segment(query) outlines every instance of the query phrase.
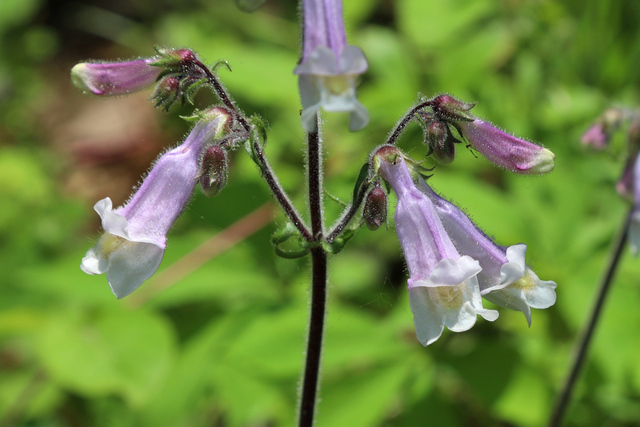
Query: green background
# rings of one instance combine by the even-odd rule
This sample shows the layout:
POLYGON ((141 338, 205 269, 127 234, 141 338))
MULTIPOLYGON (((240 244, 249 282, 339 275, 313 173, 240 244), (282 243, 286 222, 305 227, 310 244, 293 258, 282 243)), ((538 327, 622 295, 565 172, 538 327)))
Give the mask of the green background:
MULTIPOLYGON (((231 0, 158 0, 57 2, 0 0, 0 426, 284 426, 294 424, 308 310, 308 261, 277 259, 268 241, 272 232, 286 223, 281 215, 244 227, 224 252, 219 239, 197 253, 205 264, 195 265, 193 250, 271 200, 257 169, 241 149, 233 155, 229 183, 220 196, 210 200, 198 193, 171 232, 161 271, 132 296, 119 302, 109 291, 105 276, 87 276, 77 267, 86 250, 96 242, 100 223, 91 206, 106 195, 122 204, 158 153, 180 140, 189 127, 176 116, 191 111, 181 106, 165 115, 146 101, 150 92, 107 100, 83 95, 70 84, 68 70, 80 60, 153 56, 153 44, 194 48, 207 63, 226 58, 234 71, 219 70, 222 80, 245 113, 262 115, 270 124, 268 154, 280 178, 301 209, 305 209, 303 175, 304 134, 300 126, 295 67, 299 45, 296 3, 270 0, 253 15, 240 12, 231 0)), ((640 2, 619 0, 397 0, 346 0, 345 15, 349 43, 362 47, 371 65, 360 80, 359 99, 368 108, 372 121, 362 132, 348 133, 346 114, 325 114, 325 182, 331 194, 348 201, 361 164, 418 97, 446 92, 477 104, 473 113, 505 129, 545 145, 556 154, 556 169, 547 176, 513 176, 460 146, 455 163, 435 169, 432 186, 464 208, 484 230, 502 244, 528 243, 528 262, 543 280, 557 281, 558 303, 548 310, 533 310, 531 329, 520 312, 504 310, 493 324, 480 319, 470 332, 445 334, 427 349, 416 341, 406 290, 406 271, 394 230, 360 230, 342 253, 330 259, 330 291, 317 426, 539 426, 546 422, 568 366, 628 204, 613 189, 625 160, 622 135, 606 153, 592 153, 580 146, 580 135, 610 104, 637 106, 640 80, 640 2)), ((640 262, 626 251, 567 417, 566 426, 632 426, 640 421, 640 262)), ((412 124, 399 145, 417 160, 424 158, 421 130, 412 124)), ((327 199, 326 217, 335 218, 341 206, 327 199)), ((216 100, 205 90, 195 100, 202 107, 216 100)))

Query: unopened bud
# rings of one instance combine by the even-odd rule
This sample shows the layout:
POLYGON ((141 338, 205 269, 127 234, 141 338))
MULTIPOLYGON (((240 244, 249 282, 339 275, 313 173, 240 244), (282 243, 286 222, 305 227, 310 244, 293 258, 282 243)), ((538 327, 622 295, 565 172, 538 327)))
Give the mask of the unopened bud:
POLYGON ((467 103, 459 100, 449 95, 440 95, 431 100, 431 105, 433 110, 436 114, 444 119, 471 121, 476 118, 467 112, 475 106, 475 103, 467 103))
POLYGON ((431 153, 438 162, 442 164, 447 164, 452 162, 455 157, 455 143, 460 143, 451 133, 448 127, 444 122, 437 120, 433 120, 427 123, 425 131, 425 142, 431 149, 431 153))
POLYGON ((166 111, 177 100, 180 94, 180 80, 176 77, 165 77, 156 87, 151 99, 156 101, 156 107, 162 106, 166 111))
POLYGON ((228 171, 228 162, 226 150, 218 145, 213 145, 205 150, 202 160, 201 169, 199 180, 202 189, 205 195, 209 197, 218 195, 227 183, 228 171))
POLYGON ((547 173, 553 170, 555 165, 555 156, 550 150, 514 136, 503 131, 479 119, 470 122, 462 121, 457 124, 463 136, 475 150, 479 152, 494 164, 515 173, 522 174, 540 174, 547 173))
POLYGON ((377 229, 386 222, 387 216, 387 195, 377 182, 375 187, 367 194, 363 211, 363 217, 368 228, 373 231, 377 229))

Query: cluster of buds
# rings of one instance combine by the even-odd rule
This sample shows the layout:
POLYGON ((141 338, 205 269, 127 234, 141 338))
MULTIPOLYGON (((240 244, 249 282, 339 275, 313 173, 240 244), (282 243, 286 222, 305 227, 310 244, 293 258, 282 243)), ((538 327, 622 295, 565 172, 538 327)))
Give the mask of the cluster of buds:
POLYGON ((640 250, 640 110, 631 110, 623 108, 613 107, 606 110, 584 134, 581 139, 582 144, 598 150, 602 150, 609 147, 611 139, 618 130, 622 129, 622 125, 626 124, 626 159, 622 174, 616 184, 616 190, 622 197, 632 202, 634 207, 631 216, 631 220, 628 235, 632 251, 636 256, 640 250))
POLYGON ((403 154, 395 146, 385 145, 378 149, 372 157, 373 167, 392 187, 398 199, 395 215, 395 226, 404 254, 410 276, 408 281, 409 297, 418 339, 425 346, 435 342, 441 335, 445 326, 453 332, 467 331, 475 324, 477 314, 490 321, 497 320, 498 311, 483 308, 482 297, 500 306, 523 312, 529 324, 531 323, 531 308, 548 308, 556 302, 555 282, 541 280, 525 263, 526 244, 519 244, 508 247, 499 246, 472 222, 463 211, 453 204, 437 195, 425 181, 420 173, 412 173, 403 154))
POLYGON ((520 174, 541 174, 550 172, 555 166, 555 156, 550 150, 505 132, 468 113, 476 104, 461 101, 449 95, 440 95, 423 103, 424 107, 417 110, 415 114, 423 125, 426 144, 436 160, 444 164, 450 163, 455 157, 455 144, 462 142, 454 134, 454 130, 460 138, 466 140, 470 146, 496 165, 509 171, 520 174))
POLYGON ((75 65, 70 72, 74 85, 84 91, 100 96, 109 96, 124 95, 136 92, 151 86, 157 85, 151 99, 156 102, 156 106, 161 106, 166 110, 179 99, 182 103, 191 102, 191 96, 201 85, 206 83, 208 77, 195 53, 187 49, 175 49, 157 48, 158 55, 150 58, 144 58, 121 62, 85 62, 75 65))

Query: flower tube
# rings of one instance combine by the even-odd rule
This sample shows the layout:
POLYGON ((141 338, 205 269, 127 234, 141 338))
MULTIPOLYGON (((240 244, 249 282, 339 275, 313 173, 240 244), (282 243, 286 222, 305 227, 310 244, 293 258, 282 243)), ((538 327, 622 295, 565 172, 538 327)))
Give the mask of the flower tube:
POLYGON ((490 161, 496 165, 515 173, 524 174, 541 174, 550 172, 554 169, 555 161, 555 156, 550 150, 514 136, 505 132, 482 120, 476 118, 472 121, 462 120, 455 123, 470 145, 490 161))
POLYGON ((449 236, 460 253, 471 256, 479 261, 482 270, 478 275, 478 279, 481 295, 486 299, 505 308, 522 311, 530 327, 531 324, 531 308, 544 309, 556 303, 556 283, 552 281, 542 281, 525 263, 526 244, 518 244, 508 247, 499 246, 471 221, 465 213, 452 203, 438 196, 425 181, 420 178, 417 187, 431 199, 449 236))
POLYGON ((200 174, 200 153, 218 138, 223 131, 228 120, 228 112, 220 108, 211 108, 205 117, 198 122, 184 142, 179 146, 167 152, 160 157, 135 193, 123 206, 113 209, 112 202, 108 197, 96 203, 94 208, 102 220, 102 226, 105 232, 94 247, 87 252, 81 263, 81 269, 87 274, 101 274, 106 273, 109 286, 118 299, 122 298, 130 294, 155 273, 163 257, 167 233, 188 202, 200 174))
POLYGON ((434 342, 440 337, 445 326, 452 331, 459 332, 469 330, 475 323, 478 314, 491 322, 499 317, 497 311, 484 309, 476 276, 482 269, 478 261, 466 255, 460 255, 444 228, 432 201, 416 187, 412 180, 408 169, 402 157, 398 156, 394 164, 383 159, 379 164, 381 174, 392 186, 398 197, 395 218, 396 231, 401 244, 410 275, 408 282, 410 303, 418 339, 425 346, 434 342))
POLYGON ((628 235, 631 248, 634 255, 637 255, 640 248, 640 155, 637 154, 633 169, 633 184, 634 206, 631 216, 628 235))
POLYGON ((355 87, 357 75, 364 73, 369 66, 361 48, 346 45, 346 37, 342 15, 342 0, 303 0, 304 27, 303 54, 301 62, 294 70, 294 74, 299 75, 299 89, 303 111, 301 119, 303 128, 310 133, 316 130, 315 115, 320 108, 334 112, 350 112, 350 130, 355 131, 365 127, 369 119, 367 109, 357 100, 355 87))
POLYGON ((73 84, 80 89, 84 91, 88 91, 95 95, 104 96, 123 95, 142 90, 154 84, 159 76, 163 69, 152 65, 159 58, 147 58, 130 61, 113 63, 111 62, 92 62, 80 63, 74 66, 71 71, 71 76, 73 84))

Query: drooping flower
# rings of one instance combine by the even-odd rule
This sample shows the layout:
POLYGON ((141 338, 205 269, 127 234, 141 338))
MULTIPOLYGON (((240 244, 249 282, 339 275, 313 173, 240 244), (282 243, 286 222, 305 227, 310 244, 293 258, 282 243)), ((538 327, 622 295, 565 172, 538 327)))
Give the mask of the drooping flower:
POLYGON ((472 121, 463 120, 456 123, 465 139, 469 142, 471 146, 496 165, 515 173, 524 174, 538 174, 547 173, 553 170, 555 165, 555 155, 550 150, 514 136, 505 132, 482 120, 476 118, 472 121))
POLYGON ((96 203, 94 208, 102 220, 102 226, 105 232, 94 247, 87 252, 81 263, 81 269, 88 274, 106 274, 111 289, 118 299, 130 294, 155 273, 163 257, 167 233, 188 202, 200 174, 200 158, 202 151, 219 137, 229 119, 229 114, 225 109, 213 107, 195 126, 184 142, 179 146, 167 152, 160 157, 135 193, 123 206, 113 209, 112 202, 108 197, 96 203))
POLYGON ((458 251, 464 255, 468 255, 479 261, 482 270, 478 275, 481 296, 496 304, 506 308, 522 311, 526 318, 529 325, 531 325, 531 308, 544 309, 555 304, 556 298, 555 289, 557 285, 552 281, 542 281, 525 263, 526 244, 518 244, 508 247, 499 246, 471 221, 465 213, 452 203, 438 196, 425 181, 420 178, 417 187, 431 199, 448 234, 458 251))
POLYGON ((640 155, 637 155, 635 161, 633 169, 633 183, 634 207, 631 216, 628 235, 631 248, 634 255, 637 255, 640 249, 640 155))
POLYGON ((350 130, 355 131, 361 129, 368 123, 369 117, 367 110, 356 98, 356 77, 367 70, 368 64, 363 52, 360 48, 347 45, 342 13, 342 0, 304 0, 303 5, 304 24, 303 45, 303 53, 301 61, 294 71, 299 77, 299 89, 303 111, 301 119, 303 128, 310 133, 316 130, 315 115, 320 108, 334 112, 350 112, 350 130))
POLYGON ((460 255, 444 228, 432 200, 415 186, 403 158, 399 155, 393 163, 383 159, 379 163, 379 168, 382 175, 392 186, 397 195, 398 201, 395 217, 396 231, 401 244, 410 275, 408 282, 410 303, 418 339, 425 346, 434 342, 441 336, 444 326, 455 332, 466 331, 474 325, 478 314, 491 322, 498 317, 498 311, 483 309, 477 275, 482 269, 478 261, 466 255, 460 255))
POLYGON ((73 84, 80 89, 100 96, 121 95, 127 94, 141 90, 154 84, 159 76, 163 69, 152 65, 158 58, 147 58, 123 62, 89 62, 76 64, 71 71, 71 76, 73 84))

